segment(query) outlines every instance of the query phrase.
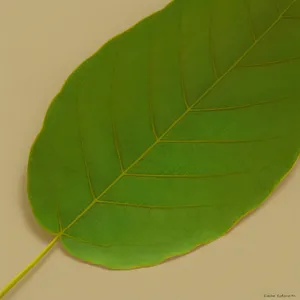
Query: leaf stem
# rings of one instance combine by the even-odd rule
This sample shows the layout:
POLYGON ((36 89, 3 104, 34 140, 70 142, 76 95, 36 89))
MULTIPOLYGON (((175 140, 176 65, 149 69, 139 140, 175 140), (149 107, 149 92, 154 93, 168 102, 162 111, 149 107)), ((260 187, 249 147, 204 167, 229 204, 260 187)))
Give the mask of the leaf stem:
POLYGON ((1 299, 18 283, 32 268, 36 266, 39 261, 50 251, 59 239, 61 235, 57 235, 59 236, 56 236, 38 256, 18 274, 1 290, 0 291, 0 299, 1 299))

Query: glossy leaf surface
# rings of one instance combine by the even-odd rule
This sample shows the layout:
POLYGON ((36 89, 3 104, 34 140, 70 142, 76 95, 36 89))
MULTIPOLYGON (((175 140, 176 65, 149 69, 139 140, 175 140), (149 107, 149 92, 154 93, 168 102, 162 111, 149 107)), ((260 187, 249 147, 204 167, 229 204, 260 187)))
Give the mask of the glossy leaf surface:
POLYGON ((32 148, 28 171, 28 192, 34 213, 39 222, 51 232, 60 235, 64 247, 73 255, 85 261, 115 269, 124 269, 157 264, 170 257, 186 253, 225 234, 239 219, 262 203, 291 168, 298 158, 300 145, 300 33, 300 1, 282 0, 175 0, 164 9, 152 15, 124 33, 111 40, 72 74, 49 108, 42 130, 32 148))

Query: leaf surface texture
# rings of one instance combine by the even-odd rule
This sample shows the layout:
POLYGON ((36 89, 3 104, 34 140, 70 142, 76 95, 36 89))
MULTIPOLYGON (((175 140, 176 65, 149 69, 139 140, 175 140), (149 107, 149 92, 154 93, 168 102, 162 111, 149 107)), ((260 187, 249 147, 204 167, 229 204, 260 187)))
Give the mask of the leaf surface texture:
POLYGON ((126 269, 157 264, 168 258, 186 253, 198 246, 212 241, 223 235, 239 220, 262 203, 292 167, 299 155, 300 133, 300 2, 293 0, 211 0, 174 0, 167 7, 143 20, 135 26, 114 38, 88 59, 71 75, 49 108, 42 130, 32 148, 28 171, 28 192, 34 213, 39 222, 52 233, 60 234, 63 245, 73 255, 85 261, 115 269, 126 269))

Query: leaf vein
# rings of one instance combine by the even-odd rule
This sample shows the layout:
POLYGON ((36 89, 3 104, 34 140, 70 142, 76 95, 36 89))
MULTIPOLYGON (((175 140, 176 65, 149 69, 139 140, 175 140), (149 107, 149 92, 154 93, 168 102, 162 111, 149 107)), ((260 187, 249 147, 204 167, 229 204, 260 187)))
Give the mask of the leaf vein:
POLYGON ((107 201, 98 200, 97 203, 102 204, 109 205, 122 206, 139 208, 146 209, 160 209, 165 210, 182 209, 201 208, 211 208, 216 206, 214 205, 205 204, 201 205, 202 204, 194 205, 187 205, 167 206, 157 205, 139 204, 135 204, 123 202, 107 201))
POLYGON ((261 67, 265 67, 280 64, 288 63, 293 61, 298 60, 300 59, 300 56, 295 56, 297 57, 292 57, 284 59, 273 61, 259 63, 246 65, 247 64, 243 65, 244 64, 239 65, 239 68, 250 68, 261 67))
POLYGON ((183 178, 190 179, 199 179, 204 178, 202 179, 208 178, 223 177, 235 175, 240 175, 245 173, 247 172, 231 172, 229 173, 225 173, 205 174, 158 174, 138 173, 127 173, 126 176, 136 177, 147 178, 163 178, 161 179, 168 178, 172 178, 185 179, 183 178))
POLYGON ((88 241, 77 237, 75 237, 71 235, 64 233, 63 232, 62 236, 66 237, 75 241, 94 246, 100 247, 102 248, 109 247, 112 245, 106 244, 101 244, 93 242, 88 241))
POLYGON ((81 125, 80 127, 81 121, 79 111, 79 98, 77 98, 76 105, 77 114, 78 126, 78 130, 80 142, 81 151, 84 163, 86 176, 87 178, 90 192, 93 198, 95 198, 95 194, 93 186, 91 179, 89 167, 87 162, 85 150, 84 146, 82 133, 81 130, 81 125))
POLYGON ((296 16, 294 16, 284 15, 283 18, 284 19, 299 20, 300 20, 300 17, 296 16))
POLYGON ((215 79, 218 79, 218 73, 216 63, 216 58, 214 48, 213 30, 213 9, 212 9, 210 18, 209 29, 209 47, 211 59, 212 67, 215 79))
POLYGON ((152 38, 152 32, 150 27, 150 35, 149 42, 150 40, 149 55, 149 100, 149 110, 151 126, 153 133, 154 136, 157 141, 158 137, 158 133, 156 126, 154 109, 153 100, 153 91, 154 87, 153 80, 154 76, 153 71, 153 64, 152 45, 153 41, 152 38))
POLYGON ((238 105, 234 106, 209 108, 195 108, 190 111, 192 112, 206 112, 223 111, 232 110, 249 108, 257 106, 266 105, 281 102, 281 101, 289 99, 290 98, 285 97, 283 98, 282 98, 274 100, 266 101, 251 103, 243 105, 238 105))
POLYGON ((192 140, 194 139, 188 140, 161 140, 161 143, 202 143, 211 144, 209 143, 216 144, 231 144, 250 143, 263 142, 271 140, 275 140, 280 138, 282 137, 278 136, 276 137, 271 137, 260 139, 242 140, 200 140, 192 140))
POLYGON ((114 137, 114 141, 115 147, 117 154, 120 166, 121 171, 123 172, 124 168, 123 164, 122 159, 120 148, 119 142, 118 135, 116 128, 115 122, 113 121, 112 120, 113 133, 114 137))
POLYGON ((246 7, 248 16, 249 24, 252 37, 254 42, 256 41, 256 34, 254 28, 253 21, 251 15, 251 9, 249 3, 249 1, 247 0, 245 0, 246 7))

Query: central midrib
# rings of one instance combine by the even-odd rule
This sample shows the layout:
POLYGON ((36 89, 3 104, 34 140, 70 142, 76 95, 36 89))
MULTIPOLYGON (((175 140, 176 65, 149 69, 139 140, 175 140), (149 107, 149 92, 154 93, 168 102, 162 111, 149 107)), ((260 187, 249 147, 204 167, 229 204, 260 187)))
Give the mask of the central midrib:
POLYGON ((164 137, 185 117, 188 113, 218 85, 230 72, 234 70, 239 63, 243 60, 262 39, 267 35, 280 20, 283 16, 289 9, 297 0, 293 0, 282 12, 278 17, 262 35, 257 39, 253 43, 231 67, 210 86, 193 104, 189 106, 183 114, 177 118, 163 134, 159 137, 157 139, 149 148, 128 167, 107 187, 104 191, 87 206, 85 210, 84 210, 64 229, 57 235, 62 236, 64 232, 74 225, 79 219, 97 203, 99 203, 99 199, 113 187, 120 179, 124 177, 124 175, 142 159, 158 144, 159 144, 164 137))

